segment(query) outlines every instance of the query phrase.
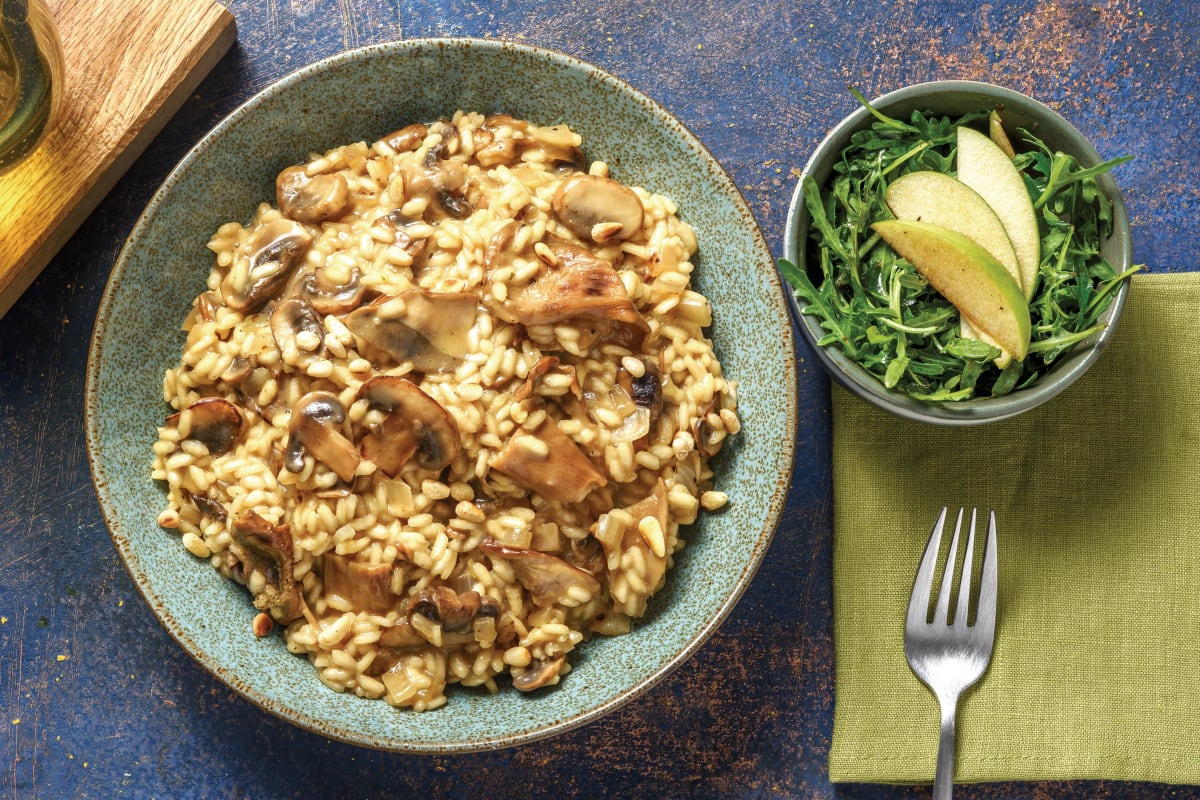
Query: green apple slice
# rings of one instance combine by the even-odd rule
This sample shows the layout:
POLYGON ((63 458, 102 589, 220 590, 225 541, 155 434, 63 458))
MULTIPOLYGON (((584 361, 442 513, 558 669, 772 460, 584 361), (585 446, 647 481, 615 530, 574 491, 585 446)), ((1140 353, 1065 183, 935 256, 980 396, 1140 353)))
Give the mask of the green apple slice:
MULTIPOLYGON (((1015 251, 1003 223, 992 208, 977 192, 953 177, 933 171, 916 171, 902 176, 890 184, 885 193, 885 202, 898 219, 924 221, 955 231, 973 240, 996 258, 1020 286, 1023 279, 1015 251)), ((964 316, 960 327, 962 337, 982 340, 994 346, 1000 347, 992 338, 976 330, 964 316)), ((1012 355, 1004 351, 993 362, 1002 370, 1012 361, 1012 355)))
POLYGON ((915 269, 967 319, 973 327, 986 334, 1018 361, 1024 360, 1030 341, 1030 317, 1027 303, 1021 289, 1008 272, 989 252, 967 237, 950 229, 922 221, 887 220, 874 223, 872 227, 897 253, 912 263, 915 269))
POLYGON ((1001 219, 979 193, 953 177, 933 171, 917 171, 902 176, 890 184, 885 193, 885 202, 896 217, 902 220, 919 220, 950 229, 971 239, 984 248, 1000 262, 1018 284, 1022 284, 1022 273, 1016 253, 1001 219))
POLYGON ((957 161, 958 179, 978 193, 992 208, 1003 223, 1015 252, 1021 269, 1021 287, 1026 299, 1032 297, 1036 282, 1040 255, 1040 236, 1036 216, 1031 199, 1019 172, 1002 149, 987 136, 969 127, 959 126, 957 130, 957 161))

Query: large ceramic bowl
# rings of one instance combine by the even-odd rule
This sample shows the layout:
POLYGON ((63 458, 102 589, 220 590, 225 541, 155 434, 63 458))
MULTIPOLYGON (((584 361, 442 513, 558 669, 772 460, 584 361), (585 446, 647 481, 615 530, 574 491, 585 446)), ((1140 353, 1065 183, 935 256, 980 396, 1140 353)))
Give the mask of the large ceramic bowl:
POLYGON ((138 586, 165 627, 192 656, 235 690, 270 712, 326 736, 376 748, 410 752, 451 752, 495 748, 533 740, 583 724, 635 698, 690 656, 730 613, 765 554, 789 488, 796 424, 796 377, 790 320, 770 252, 736 186, 701 144, 663 109, 616 78, 570 57, 524 46, 481 40, 419 40, 367 47, 309 66, 273 85, 230 115, 191 151, 156 193, 120 255, 101 304, 90 354, 86 400, 87 441, 97 493, 116 546, 138 586), (180 325, 213 264, 205 243, 222 221, 250 218, 258 202, 274 197, 274 177, 284 166, 302 161, 308 153, 359 140, 371 141, 403 124, 446 116, 459 109, 507 113, 544 124, 567 123, 583 136, 586 155, 610 163, 614 177, 673 197, 699 237, 696 285, 714 304, 713 340, 728 377, 738 380, 743 431, 715 464, 718 488, 728 491, 732 503, 721 513, 707 515, 685 534, 689 543, 646 615, 628 636, 595 639, 576 650, 575 669, 555 689, 526 696, 508 687, 495 696, 452 688, 447 706, 421 715, 326 689, 306 659, 289 654, 278 635, 259 640, 249 634, 254 611, 243 589, 220 577, 207 563, 189 556, 176 537, 156 524, 166 493, 150 479, 151 446, 168 408, 161 399, 162 372, 177 362, 184 339, 180 325))
MULTIPOLYGON (((790 290, 788 296, 803 335, 830 376, 849 391, 872 405, 907 419, 939 425, 975 425, 1006 419, 1043 404, 1065 390, 1097 360, 1114 333, 1130 287, 1125 281, 1100 319, 1107 327, 1077 345, 1059 360, 1031 386, 1005 396, 936 404, 922 402, 897 391, 889 390, 874 376, 845 355, 839 347, 820 347, 817 343, 826 333, 818 318, 802 314, 790 290)), ((1085 167, 1103 160, 1085 136, 1052 109, 1025 95, 996 85, 967 81, 936 81, 902 88, 871 101, 872 107, 893 118, 907 120, 915 109, 951 118, 981 109, 1001 108, 1008 130, 1026 129, 1042 139, 1050 148, 1074 155, 1085 167)), ((822 141, 802 171, 821 186, 827 181, 853 134, 874 122, 868 110, 860 107, 842 120, 822 141)), ((1101 253, 1119 274, 1132 265, 1130 229, 1126 209, 1119 190, 1110 173, 1098 177, 1099 186, 1113 203, 1113 234, 1101 244, 1101 253)), ((790 205, 784 237, 784 256, 808 274, 815 284, 823 280, 819 269, 807 259, 810 221, 799 182, 790 205)))

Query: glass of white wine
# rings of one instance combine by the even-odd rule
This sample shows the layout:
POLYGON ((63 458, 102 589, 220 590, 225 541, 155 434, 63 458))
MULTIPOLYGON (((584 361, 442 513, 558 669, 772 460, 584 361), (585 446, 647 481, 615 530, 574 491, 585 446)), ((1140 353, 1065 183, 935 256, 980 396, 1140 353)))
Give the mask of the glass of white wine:
POLYGON ((61 44, 53 18, 42 0, 0 0, 0 175, 10 170, 33 151, 52 126, 63 94, 64 62, 61 44))

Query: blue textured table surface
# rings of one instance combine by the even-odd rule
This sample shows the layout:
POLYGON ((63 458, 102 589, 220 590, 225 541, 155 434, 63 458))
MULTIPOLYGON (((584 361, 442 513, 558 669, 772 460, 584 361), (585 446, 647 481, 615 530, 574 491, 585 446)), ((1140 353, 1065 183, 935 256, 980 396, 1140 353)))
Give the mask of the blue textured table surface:
MULTIPOLYGON (((834 698, 830 576, 829 385, 801 346, 800 430, 793 486, 784 518, 758 577, 722 629, 684 666, 640 700, 593 724, 546 742, 477 755, 410 757, 359 749, 302 731, 257 709, 197 666, 157 623, 116 556, 94 496, 85 457, 82 412, 86 354, 97 304, 117 253, 145 204, 173 166, 206 131, 248 97, 296 68, 348 48, 399 38, 464 35, 507 39, 559 49, 620 76, 670 110, 708 146, 742 188, 774 252, 779 253, 787 204, 800 169, 823 133, 854 106, 848 83, 872 96, 921 80, 959 78, 991 81, 1031 94, 1055 108, 1086 133, 1104 156, 1135 155, 1115 173, 1132 216, 1134 258, 1156 272, 1200 266, 1200 136, 1196 135, 1200 9, 1194 3, 1033 0, 996 4, 863 0, 833 3, 692 2, 451 2, 376 0, 232 1, 239 41, 0 324, 0 798, 528 797, 927 798, 929 787, 830 786, 826 769, 834 698)), ((1090 782, 959 787, 960 798, 1200 797, 1197 788, 1090 782)))

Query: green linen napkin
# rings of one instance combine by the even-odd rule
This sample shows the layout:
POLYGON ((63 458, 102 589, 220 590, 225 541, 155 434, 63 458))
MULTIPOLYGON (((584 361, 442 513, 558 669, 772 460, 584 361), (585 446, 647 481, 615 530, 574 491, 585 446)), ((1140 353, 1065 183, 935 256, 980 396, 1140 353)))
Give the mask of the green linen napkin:
POLYGON ((1100 779, 1200 783, 1200 414, 1200 274, 1136 274, 1118 332, 1095 366, 1057 399, 1011 420, 970 428, 943 428, 908 422, 880 411, 833 387, 835 717, 829 769, 833 782, 929 783, 934 776, 939 720, 937 701, 909 670, 903 648, 903 621, 914 574, 940 507, 995 509, 998 530, 999 602, 995 647, 989 671, 959 704, 956 778, 961 781, 1100 779))

